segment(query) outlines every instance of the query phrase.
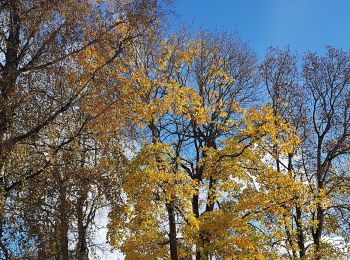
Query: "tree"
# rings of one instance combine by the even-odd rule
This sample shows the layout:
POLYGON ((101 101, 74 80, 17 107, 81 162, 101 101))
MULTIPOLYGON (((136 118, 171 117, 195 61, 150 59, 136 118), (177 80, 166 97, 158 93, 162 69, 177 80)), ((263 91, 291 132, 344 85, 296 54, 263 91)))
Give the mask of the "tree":
MULTIPOLYGON (((280 116, 293 125, 298 132, 302 133, 306 120, 305 113, 306 115, 305 93, 300 87, 299 73, 297 63, 297 56, 291 52, 289 48, 282 49, 276 48, 269 48, 266 55, 265 59, 260 68, 262 79, 267 91, 267 95, 272 104, 274 114, 280 116)), ((296 258, 298 251, 300 259, 304 257, 306 253, 306 237, 302 215, 302 206, 307 196, 304 191, 304 194, 300 194, 296 198, 291 210, 290 214, 287 214, 287 218, 282 225, 285 229, 283 242, 282 246, 286 247, 288 252, 291 251, 292 257, 296 258)), ((275 167, 278 172, 285 172, 291 176, 294 180, 304 182, 304 176, 300 171, 300 162, 297 162, 300 155, 295 150, 286 157, 281 157, 276 151, 278 147, 274 147, 271 155, 275 160, 275 167)), ((299 135, 303 140, 302 135, 299 135)))
POLYGON ((255 53, 235 34, 200 31, 169 34, 163 19, 170 1, 142 0, 51 1, 33 0, 0 0, 0 254, 3 259, 71 259, 89 259, 97 247, 91 239, 99 225, 95 217, 101 209, 109 210, 108 241, 129 259, 147 258, 194 259, 305 259, 339 258, 343 253, 331 242, 336 237, 346 240, 349 236, 349 178, 348 174, 349 134, 350 53, 327 46, 325 55, 305 53, 301 67, 297 55, 288 48, 269 48, 263 62, 259 66, 255 53))
MULTIPOLYGON (((39 134, 41 130, 74 105, 78 105, 82 97, 86 95, 91 89, 91 80, 95 77, 99 70, 118 56, 125 44, 146 31, 149 24, 157 18, 157 2, 137 1, 130 3, 119 1, 88 3, 82 4, 78 1, 59 2, 35 1, 1 1, 2 40, 1 51, 4 58, 1 65, 1 164, 2 174, 7 156, 17 144, 39 134), (81 73, 76 60, 84 57, 79 54, 83 51, 103 42, 109 43, 109 57, 104 57, 105 63, 88 69, 81 73), (70 93, 61 93, 65 84, 70 85, 70 93), (120 14, 117 21, 114 14, 120 14)), ((5 193, 11 190, 12 186, 8 187, 3 185, 5 193)))
MULTIPOLYGON (((248 89, 253 89, 255 65, 250 63, 253 58, 244 45, 237 38, 203 33, 196 38, 183 42, 184 36, 173 36, 167 41, 148 52, 138 46, 137 63, 131 64, 128 88, 136 89, 135 104, 135 115, 140 125, 149 128, 149 138, 139 155, 132 161, 124 176, 123 187, 124 201, 114 206, 111 216, 110 235, 112 243, 129 257, 185 257, 207 258, 211 255, 219 257, 238 256, 243 257, 252 256, 261 257, 268 255, 269 250, 261 236, 258 225, 252 225, 262 218, 267 209, 280 208, 278 203, 288 203, 290 199, 288 190, 300 188, 290 177, 276 172, 262 160, 263 151, 269 147, 263 143, 278 144, 281 154, 290 151, 299 143, 292 129, 277 116, 273 115, 273 111, 270 107, 245 109, 238 104, 249 100, 248 89), (285 138, 282 145, 276 137, 278 129, 285 138), (286 195, 280 198, 276 195, 282 188, 286 195), (175 226, 171 223, 175 214, 177 220, 175 226), (266 188, 257 189, 260 184, 266 188), (255 208, 257 201, 261 207, 255 208), (281 184, 275 186, 272 181, 281 184), (269 192, 270 197, 264 193, 269 192)), ((275 250, 270 256, 277 254, 275 250)))
POLYGON ((296 57, 287 50, 271 49, 268 54, 262 67, 262 74, 273 104, 277 104, 275 111, 279 113, 297 129, 301 140, 300 148, 294 153, 288 155, 287 159, 275 156, 276 160, 276 167, 282 165, 280 170, 290 172, 294 179, 299 180, 303 183, 304 190, 295 197, 291 211, 284 238, 293 257, 303 258, 309 256, 314 256, 318 259, 327 256, 337 256, 341 255, 340 249, 335 247, 328 240, 335 236, 339 236, 344 239, 348 238, 347 225, 345 219, 348 213, 347 203, 344 196, 348 191, 348 177, 345 172, 348 150, 348 106, 349 54, 328 46, 326 56, 319 56, 314 53, 309 53, 305 55, 302 74, 297 73, 297 66, 296 57))
POLYGON ((344 162, 349 152, 349 138, 348 134, 349 128, 349 101, 348 97, 349 91, 349 67, 350 63, 349 54, 340 50, 328 47, 325 57, 319 57, 311 53, 307 54, 303 68, 303 74, 308 95, 309 107, 309 125, 307 126, 310 130, 305 141, 305 145, 303 150, 304 156, 304 163, 303 165, 307 179, 310 184, 310 190, 316 203, 315 207, 311 211, 311 221, 315 224, 311 226, 311 233, 316 254, 318 260, 327 252, 327 246, 323 239, 324 236, 330 236, 333 234, 338 234, 347 237, 346 233, 342 232, 347 225, 343 219, 348 213, 348 203, 346 199, 348 188, 348 184, 349 176, 344 171, 344 162))
MULTIPOLYGON (((70 199, 69 189, 73 180, 79 185, 79 181, 73 177, 77 172, 71 171, 72 162, 66 162, 62 156, 80 138, 86 134, 86 130, 94 125, 95 129, 102 127, 102 117, 106 118, 106 112, 112 111, 109 116, 116 115, 118 98, 115 92, 111 95, 110 89, 102 89, 101 78, 105 75, 112 64, 130 42, 154 29, 163 14, 163 3, 158 1, 90 1, 82 3, 78 1, 0 1, 1 34, 0 47, 1 58, 0 72, 0 161, 2 206, 1 211, 1 250, 6 259, 13 256, 26 257, 40 248, 28 234, 29 225, 23 231, 23 239, 30 242, 28 247, 18 247, 24 250, 15 249, 15 243, 7 240, 18 241, 7 236, 11 226, 14 234, 22 233, 21 222, 25 216, 32 222, 45 207, 45 199, 58 195, 53 192, 60 190, 59 200, 62 210, 70 199), (13 206, 19 214, 16 223, 10 222, 13 206), (100 57, 95 56, 97 50, 109 50, 100 57), (31 191, 37 184, 44 185, 40 191, 31 191), (45 188, 46 183, 53 184, 52 190, 45 188), (69 122, 68 117, 77 118, 76 122, 69 122), (62 177, 52 176, 53 171, 62 177), (69 177, 61 174, 70 172, 69 177), (95 104, 95 110, 90 109, 95 104), (33 210, 33 216, 28 215, 33 210)), ((67 245, 63 253, 57 249, 54 254, 67 258, 67 245)), ((44 222, 33 235, 41 236, 39 229, 45 230, 44 222)), ((56 209, 47 219, 55 218, 60 209, 56 209)), ((67 226, 61 239, 67 239, 67 226)), ((85 193, 94 192, 92 186, 85 193)), ((84 200, 84 194, 79 194, 80 200, 84 200)), ((48 234, 43 234, 45 243, 48 234)), ((113 88, 115 84, 108 85, 104 85, 113 88)), ((61 224, 62 232, 65 225, 61 224)), ((50 254, 49 249, 45 253, 50 254)))

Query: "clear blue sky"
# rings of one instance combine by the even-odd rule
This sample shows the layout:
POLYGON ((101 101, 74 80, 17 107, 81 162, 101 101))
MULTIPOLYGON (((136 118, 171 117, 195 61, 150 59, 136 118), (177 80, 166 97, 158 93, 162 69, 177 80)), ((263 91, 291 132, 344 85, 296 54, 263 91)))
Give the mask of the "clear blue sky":
POLYGON ((329 45, 346 50, 350 50, 350 0, 175 0, 175 13, 181 20, 197 28, 213 30, 238 31, 242 39, 248 42, 251 48, 257 53, 260 58, 264 56, 265 51, 268 46, 283 46, 290 45, 291 49, 295 50, 300 54, 308 50, 322 53, 325 45, 329 45))

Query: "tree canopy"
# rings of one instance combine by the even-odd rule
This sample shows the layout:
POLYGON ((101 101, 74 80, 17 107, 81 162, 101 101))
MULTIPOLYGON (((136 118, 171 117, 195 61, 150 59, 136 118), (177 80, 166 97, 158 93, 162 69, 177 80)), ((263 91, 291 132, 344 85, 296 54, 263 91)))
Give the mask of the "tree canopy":
POLYGON ((260 62, 254 52, 236 33, 186 29, 175 32, 169 29, 172 1, 144 0, 45 1, 37 0, 0 0, 0 259, 96 259, 100 245, 93 239, 102 224, 98 214, 108 210, 107 242, 128 259, 338 259, 347 254, 335 243, 336 239, 347 242, 350 234, 349 211, 350 177, 348 173, 350 146, 350 52, 328 46, 324 55, 309 52, 299 56, 288 48, 270 47, 260 62))

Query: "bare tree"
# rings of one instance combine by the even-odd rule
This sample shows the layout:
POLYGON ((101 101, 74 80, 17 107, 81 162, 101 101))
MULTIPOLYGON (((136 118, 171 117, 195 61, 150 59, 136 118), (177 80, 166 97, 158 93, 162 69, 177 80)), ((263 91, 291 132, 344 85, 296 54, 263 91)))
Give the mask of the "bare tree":
MULTIPOLYGON (((350 124, 349 102, 350 84, 350 53, 330 47, 327 47, 327 52, 324 57, 320 57, 313 53, 310 53, 306 55, 303 67, 303 75, 308 95, 309 120, 305 130, 307 137, 303 147, 304 167, 307 178, 310 184, 310 189, 313 193, 315 201, 320 201, 320 198, 324 192, 331 200, 330 205, 325 206, 318 202, 316 210, 311 212, 311 219, 317 221, 317 225, 311 228, 311 232, 316 253, 318 254, 317 259, 321 258, 323 236, 329 235, 332 233, 328 228, 325 223, 327 219, 331 219, 337 213, 341 213, 342 217, 347 218, 349 211, 348 202, 344 193, 344 189, 348 191, 349 185, 349 176, 344 170, 345 165, 343 160, 347 160, 350 150, 349 136, 350 124)), ((346 228, 346 221, 344 226, 341 219, 336 218, 338 229, 346 228)))

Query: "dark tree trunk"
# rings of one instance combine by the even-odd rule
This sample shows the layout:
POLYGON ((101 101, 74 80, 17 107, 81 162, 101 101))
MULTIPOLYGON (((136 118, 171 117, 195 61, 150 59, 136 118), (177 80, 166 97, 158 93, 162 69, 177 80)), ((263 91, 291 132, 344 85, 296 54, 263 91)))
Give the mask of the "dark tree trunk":
POLYGON ((60 190, 60 194, 59 215, 59 221, 58 232, 59 236, 60 252, 60 259, 65 260, 69 260, 68 236, 69 222, 68 214, 69 214, 68 206, 69 206, 67 201, 65 188, 64 185, 61 185, 60 190))
POLYGON ((305 257, 306 252, 305 241, 304 232, 302 224, 302 215, 301 208, 297 206, 296 209, 296 217, 297 235, 297 242, 299 249, 299 256, 301 260, 304 256, 305 257))
POLYGON ((315 247, 316 252, 317 254, 316 258, 317 260, 321 259, 321 255, 319 255, 319 253, 321 250, 321 239, 323 230, 324 214, 324 209, 318 205, 317 208, 316 214, 316 218, 318 222, 317 226, 314 233, 313 234, 313 240, 315 247))
POLYGON ((88 259, 88 249, 86 239, 87 231, 87 227, 84 223, 84 202, 86 201, 87 195, 83 188, 77 202, 77 223, 78 233, 77 250, 76 254, 78 260, 84 260, 88 259))
POLYGON ((178 259, 177 246, 177 240, 176 223, 174 207, 173 202, 171 202, 166 204, 168 214, 169 224, 169 230, 170 250, 171 258, 172 260, 176 260, 178 259))
MULTIPOLYGON (((9 100, 10 95, 14 91, 18 74, 18 59, 17 57, 19 46, 20 23, 18 1, 10 1, 9 4, 10 17, 9 30, 9 34, 7 42, 4 64, 0 73, 0 176, 1 174, 0 182, 1 188, 0 192, 5 196, 5 185, 3 176, 3 172, 8 151, 8 144, 4 144, 3 141, 6 129, 10 127, 12 120, 13 112, 9 100)), ((1 218, 1 212, 0 215, 1 218)))
MULTIPOLYGON (((198 217, 199 219, 199 201, 198 188, 197 191, 195 195, 193 195, 192 200, 192 209, 193 213, 197 219, 198 217)), ((200 246, 198 243, 196 246, 196 260, 197 260, 201 259, 201 255, 200 250, 199 251, 200 246)))
POLYGON ((210 176, 209 183, 207 198, 206 211, 206 212, 210 212, 214 210, 215 201, 214 203, 213 199, 213 193, 214 193, 213 191, 215 183, 215 180, 211 177, 210 176))

